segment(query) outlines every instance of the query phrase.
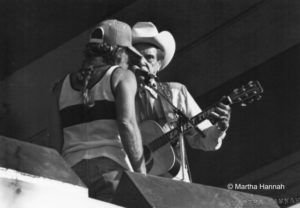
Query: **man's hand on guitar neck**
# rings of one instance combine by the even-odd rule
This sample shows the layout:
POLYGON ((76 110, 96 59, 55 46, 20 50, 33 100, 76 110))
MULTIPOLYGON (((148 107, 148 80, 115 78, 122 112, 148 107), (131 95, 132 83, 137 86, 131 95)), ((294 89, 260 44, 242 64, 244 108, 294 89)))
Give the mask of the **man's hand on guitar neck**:
POLYGON ((230 106, 225 104, 221 102, 220 102, 212 109, 214 110, 210 113, 209 118, 213 121, 220 131, 225 131, 229 128, 229 124, 231 116, 231 108, 230 106))

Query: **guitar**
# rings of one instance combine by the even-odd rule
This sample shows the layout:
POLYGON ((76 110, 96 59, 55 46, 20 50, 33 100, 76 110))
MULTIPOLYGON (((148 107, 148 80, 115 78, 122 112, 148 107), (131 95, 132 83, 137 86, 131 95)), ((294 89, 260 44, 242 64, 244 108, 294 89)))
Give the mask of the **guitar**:
MULTIPOLYGON (((147 172, 152 175, 156 175, 158 176, 163 174, 170 173, 167 175, 176 176, 180 168, 180 163, 176 156, 173 147, 170 145, 178 140, 180 131, 179 126, 166 133, 164 133, 163 129, 154 121, 148 120, 141 123, 140 127, 143 139, 144 155, 146 163, 147 172)), ((240 102, 242 106, 246 106, 247 104, 261 99, 261 94, 263 93, 263 89, 258 81, 251 81, 246 85, 241 87, 233 90, 232 93, 225 97, 221 102, 228 105, 232 105, 240 102)), ((213 111, 214 107, 210 107, 190 119, 194 126, 207 119, 210 113, 213 111)), ((183 134, 194 127, 190 124, 183 125, 183 134)))

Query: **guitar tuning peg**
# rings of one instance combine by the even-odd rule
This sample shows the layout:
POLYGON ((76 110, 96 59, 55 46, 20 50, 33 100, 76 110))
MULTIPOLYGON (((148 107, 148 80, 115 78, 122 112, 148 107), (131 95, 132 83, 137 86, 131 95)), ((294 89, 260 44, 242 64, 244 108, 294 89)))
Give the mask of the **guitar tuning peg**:
POLYGON ((254 82, 253 81, 249 81, 248 84, 251 88, 252 87, 254 86, 254 82))
POLYGON ((242 108, 243 107, 246 107, 248 105, 245 103, 241 103, 242 108))
POLYGON ((237 88, 233 90, 233 92, 234 94, 238 94, 239 90, 237 88))

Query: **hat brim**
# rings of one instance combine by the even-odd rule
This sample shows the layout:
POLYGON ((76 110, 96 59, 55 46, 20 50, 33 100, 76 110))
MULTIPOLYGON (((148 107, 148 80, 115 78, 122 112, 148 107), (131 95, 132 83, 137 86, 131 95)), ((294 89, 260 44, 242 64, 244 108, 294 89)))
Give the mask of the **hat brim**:
POLYGON ((164 59, 162 60, 162 64, 160 70, 160 71, 164 69, 171 61, 175 53, 176 46, 175 41, 172 35, 167 31, 163 31, 154 37, 139 37, 137 36, 133 37, 133 44, 146 43, 153 45, 159 48, 164 51, 164 59))
POLYGON ((144 57, 143 56, 137 49, 132 46, 127 46, 127 48, 135 54, 140 57, 144 57))

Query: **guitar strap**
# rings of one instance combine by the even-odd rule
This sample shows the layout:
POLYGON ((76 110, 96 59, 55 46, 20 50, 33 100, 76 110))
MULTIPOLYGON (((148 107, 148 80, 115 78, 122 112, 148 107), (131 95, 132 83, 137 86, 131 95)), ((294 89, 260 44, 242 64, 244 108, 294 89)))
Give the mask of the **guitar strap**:
MULTIPOLYGON (((168 126, 169 124, 169 129, 172 129, 176 127, 177 120, 177 116, 176 115, 173 111, 173 107, 163 98, 162 99, 159 95, 159 99, 160 105, 164 114, 165 121, 168 126)), ((171 103, 173 99, 173 95, 169 83, 159 82, 157 83, 158 91, 160 91, 171 103)))

